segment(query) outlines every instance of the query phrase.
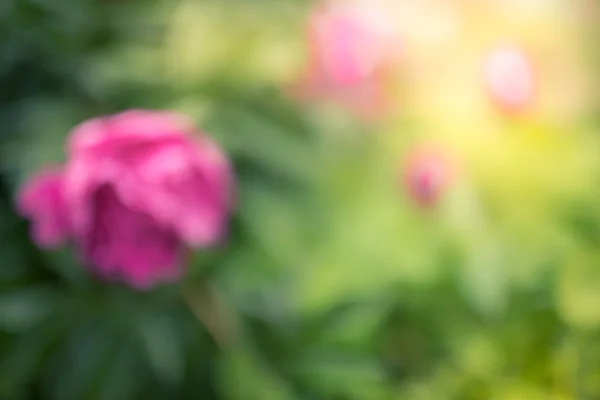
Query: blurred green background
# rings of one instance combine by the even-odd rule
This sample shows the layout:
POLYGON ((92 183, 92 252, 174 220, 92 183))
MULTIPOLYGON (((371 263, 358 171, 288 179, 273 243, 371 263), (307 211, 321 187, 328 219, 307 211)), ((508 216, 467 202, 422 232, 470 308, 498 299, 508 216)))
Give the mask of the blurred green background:
POLYGON ((290 89, 306 64, 306 22, 315 2, 292 0, 0 0, 0 399, 69 399, 380 400, 396 399, 419 400, 600 400, 600 165, 598 75, 599 8, 595 1, 525 0, 397 1, 397 21, 406 41, 406 59, 395 74, 392 114, 367 122, 333 102, 297 100, 290 89), (223 146, 235 167, 239 199, 226 246, 193 255, 186 280, 145 293, 92 280, 76 262, 72 250, 42 252, 30 242, 27 223, 13 213, 13 195, 26 177, 45 164, 63 160, 63 140, 73 126, 84 119, 132 108, 171 109, 186 112, 223 146), (522 119, 500 117, 479 92, 478 62, 490 46, 506 39, 523 44, 536 55, 540 102, 522 119), (458 172, 435 207, 416 206, 398 174, 411 151, 423 143, 435 142, 461 164, 458 172))

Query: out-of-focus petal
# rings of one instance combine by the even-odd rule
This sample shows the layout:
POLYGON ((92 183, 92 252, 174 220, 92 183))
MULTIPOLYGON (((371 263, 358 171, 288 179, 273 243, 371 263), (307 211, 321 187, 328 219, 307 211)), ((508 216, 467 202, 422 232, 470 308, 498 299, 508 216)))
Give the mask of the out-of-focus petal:
POLYGON ((17 200, 17 209, 21 215, 30 219, 32 223, 32 237, 39 246, 51 248, 62 244, 71 236, 71 226, 65 202, 63 187, 63 171, 58 169, 47 169, 30 178, 20 190, 17 200))
POLYGON ((173 280, 181 275, 182 267, 180 260, 182 245, 176 234, 170 229, 159 224, 150 216, 142 212, 130 209, 121 202, 110 185, 104 185, 93 195, 93 207, 95 211, 93 217, 92 228, 83 243, 86 257, 101 276, 111 279, 121 279, 138 288, 146 288, 160 282, 173 280))

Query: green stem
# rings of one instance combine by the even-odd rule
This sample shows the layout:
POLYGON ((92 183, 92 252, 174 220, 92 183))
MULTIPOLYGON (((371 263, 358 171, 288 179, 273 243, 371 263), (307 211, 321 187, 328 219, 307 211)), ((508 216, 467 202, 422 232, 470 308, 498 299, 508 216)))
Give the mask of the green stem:
POLYGON ((238 339, 238 323, 234 312, 224 298, 219 292, 216 287, 207 281, 202 281, 183 286, 183 296, 190 309, 203 324, 213 339, 222 350, 230 349, 238 339))

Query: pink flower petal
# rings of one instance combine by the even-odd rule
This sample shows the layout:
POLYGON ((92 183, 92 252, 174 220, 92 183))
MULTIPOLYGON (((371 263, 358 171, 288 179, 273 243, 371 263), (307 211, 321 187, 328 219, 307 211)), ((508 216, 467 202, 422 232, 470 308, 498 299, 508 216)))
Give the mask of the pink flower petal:
POLYGON ((32 237, 39 246, 49 248, 57 247, 64 243, 71 235, 71 227, 65 202, 63 188, 63 172, 57 169, 43 171, 29 179, 19 192, 17 200, 17 209, 22 216, 29 218, 32 222, 32 237))
POLYGON ((71 134, 70 148, 71 154, 80 154, 86 152, 97 152, 107 147, 112 148, 121 146, 131 142, 139 144, 145 141, 163 140, 171 137, 184 135, 193 131, 193 125, 189 118, 179 114, 170 112, 142 110, 130 110, 114 116, 93 119, 83 123, 76 127, 71 134))
POLYGON ((127 208, 118 198, 112 187, 104 184, 93 196, 94 207, 93 226, 84 243, 85 254, 99 272, 101 276, 125 280, 134 287, 145 288, 163 281, 169 281, 181 274, 180 258, 182 249, 181 242, 173 231, 160 225, 148 215, 138 211, 127 208))
POLYGON ((196 247, 208 246, 219 240, 224 231, 226 219, 230 209, 232 200, 231 188, 232 184, 231 173, 226 159, 215 145, 206 139, 191 143, 172 144, 148 153, 145 158, 140 157, 137 164, 128 172, 124 172, 123 177, 116 186, 120 196, 131 207, 148 213, 163 223, 172 226, 189 245, 196 247), (133 182, 137 182, 136 191, 131 190, 133 182))

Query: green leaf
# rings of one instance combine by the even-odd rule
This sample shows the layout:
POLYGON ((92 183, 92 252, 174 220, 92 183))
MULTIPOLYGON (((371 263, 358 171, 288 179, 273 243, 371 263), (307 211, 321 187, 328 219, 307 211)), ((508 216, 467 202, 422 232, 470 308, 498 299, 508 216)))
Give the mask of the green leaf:
POLYGON ((71 248, 62 248, 62 249, 44 252, 44 258, 48 261, 47 264, 49 268, 60 277, 72 286, 78 288, 90 288, 91 280, 87 270, 75 256, 75 250, 71 248))
POLYGON ((225 356, 220 366, 220 376, 221 390, 225 398, 232 400, 292 400, 297 399, 287 382, 267 367, 260 357, 251 350, 247 348, 236 348, 235 351, 230 351, 225 356))
POLYGON ((318 393, 326 398, 340 398, 356 400, 383 400, 387 398, 386 380, 382 366, 367 357, 345 353, 341 354, 329 353, 325 350, 306 355, 308 356, 296 364, 294 371, 301 376, 303 380, 313 387, 318 393))
POLYGON ((146 380, 145 370, 143 367, 140 349, 136 342, 125 337, 120 343, 108 361, 105 375, 100 382, 97 392, 94 396, 94 400, 127 400, 132 399, 146 380))
POLYGON ((211 131, 223 146, 234 158, 242 157, 263 168, 299 182, 304 182, 314 173, 315 161, 315 155, 307 141, 297 137, 283 127, 275 125, 268 120, 242 107, 231 107, 221 110, 209 120, 207 129, 211 131))
POLYGON ((11 395, 20 392, 36 380, 37 375, 44 365, 44 360, 50 346, 58 339, 68 326, 62 318, 57 318, 48 321, 37 328, 30 331, 16 338, 7 352, 2 355, 0 366, 2 373, 0 376, 0 395, 4 398, 15 398, 11 395))
POLYGON ((556 299, 558 311, 562 319, 568 324, 576 328, 583 329, 592 329, 600 326, 600 269, 597 262, 597 255, 587 254, 579 257, 575 258, 561 268, 557 281, 556 294, 556 299))
POLYGON ((177 384, 182 381, 185 367, 185 356, 183 347, 175 329, 172 318, 165 314, 156 314, 146 315, 140 322, 139 327, 139 332, 149 364, 154 371, 157 377, 166 384, 177 384))
POLYGON ((387 299, 383 299, 375 302, 365 302, 357 304, 339 315, 334 319, 329 321, 328 325, 321 334, 321 342, 331 344, 343 345, 348 348, 368 350, 372 345, 371 341, 374 336, 382 326, 385 320, 391 313, 393 304, 387 299))
POLYGON ((74 330, 57 354, 49 367, 42 387, 50 399, 61 400, 76 400, 89 398, 89 394, 98 380, 107 361, 111 356, 119 339, 107 325, 106 321, 91 318, 86 320, 74 330))
POLYGON ((462 288, 467 299, 476 311, 487 317, 496 317, 503 313, 507 307, 509 284, 506 268, 504 264, 500 253, 493 243, 489 243, 473 248, 468 261, 463 267, 461 274, 461 278, 462 288))
POLYGON ((29 329, 33 327, 47 317, 59 306, 61 298, 58 291, 54 288, 46 286, 33 286, 22 289, 19 289, 8 292, 0 293, 0 328, 13 332, 18 332, 29 329))
POLYGON ((8 285, 24 281, 31 277, 33 270, 30 257, 29 246, 21 240, 9 239, 8 238, 0 243, 0 253, 2 257, 2 267, 0 267, 0 285, 8 285))

